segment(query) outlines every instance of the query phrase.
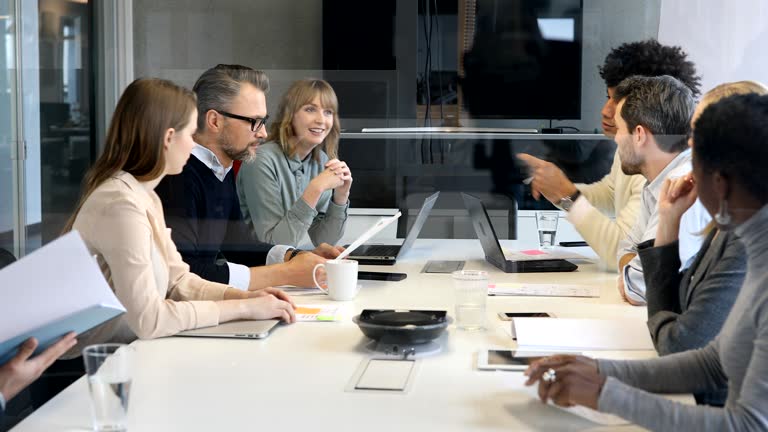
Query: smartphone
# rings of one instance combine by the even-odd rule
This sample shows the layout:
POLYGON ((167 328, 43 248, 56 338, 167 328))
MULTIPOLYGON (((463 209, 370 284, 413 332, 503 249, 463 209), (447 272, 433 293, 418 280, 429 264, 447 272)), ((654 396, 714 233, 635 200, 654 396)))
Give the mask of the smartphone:
POLYGON ((404 273, 396 273, 378 272, 362 271, 358 271, 358 279, 363 280, 393 281, 400 281, 406 279, 407 275, 404 273))
POLYGON ((481 370, 500 370, 525 371, 532 362, 545 357, 544 353, 527 352, 521 351, 501 349, 490 349, 488 350, 483 350, 478 353, 478 358, 477 367, 481 370))
POLYGON ((587 247, 588 243, 585 241, 561 241, 563 242, 559 242, 559 246, 564 247, 587 247))
POLYGON ((499 312, 498 315, 501 320, 506 321, 510 321, 514 318, 519 317, 544 317, 555 318, 554 314, 549 313, 545 312, 499 312))

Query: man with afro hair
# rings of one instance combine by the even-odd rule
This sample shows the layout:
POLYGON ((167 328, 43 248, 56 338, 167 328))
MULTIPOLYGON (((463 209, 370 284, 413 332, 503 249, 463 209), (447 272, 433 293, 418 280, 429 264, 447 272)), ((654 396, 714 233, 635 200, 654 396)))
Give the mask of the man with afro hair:
MULTIPOLYGON (((530 166, 533 179, 531 186, 535 197, 543 196, 556 205, 566 210, 568 219, 587 242, 596 252, 611 270, 618 268, 617 255, 619 242, 627 236, 639 215, 640 199, 645 179, 639 175, 627 175, 622 172, 619 156, 617 151, 610 172, 597 183, 576 185, 569 180, 560 168, 549 162, 522 153, 517 156, 530 166)), ((625 43, 611 50, 598 70, 606 85, 607 99, 601 111, 602 126, 605 136, 614 137, 617 129, 614 119, 617 102, 614 98, 614 90, 624 79, 635 75, 652 77, 664 75, 672 76, 687 86, 695 97, 699 95, 700 77, 696 75, 695 67, 680 46, 664 46, 654 39, 625 43)))

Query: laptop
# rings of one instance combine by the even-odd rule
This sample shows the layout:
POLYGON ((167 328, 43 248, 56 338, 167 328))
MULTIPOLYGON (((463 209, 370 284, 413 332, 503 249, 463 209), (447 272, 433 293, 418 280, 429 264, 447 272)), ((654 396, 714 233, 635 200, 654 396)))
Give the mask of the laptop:
POLYGON ((362 265, 394 265, 397 259, 403 257, 408 251, 416 240, 432 209, 440 193, 439 191, 426 198, 420 210, 414 223, 406 237, 402 245, 393 245, 363 244, 355 250, 347 258, 351 260, 356 260, 362 265))
POLYGON ((242 320, 238 321, 232 321, 215 326, 183 331, 175 336, 201 337, 226 338, 262 339, 267 337, 272 329, 277 326, 280 322, 279 320, 242 320))
POLYGON ((486 261, 492 264, 507 273, 544 272, 568 272, 576 270, 579 266, 563 259, 542 259, 510 260, 506 258, 493 228, 485 206, 480 199, 465 193, 461 194, 478 238, 484 251, 486 261))

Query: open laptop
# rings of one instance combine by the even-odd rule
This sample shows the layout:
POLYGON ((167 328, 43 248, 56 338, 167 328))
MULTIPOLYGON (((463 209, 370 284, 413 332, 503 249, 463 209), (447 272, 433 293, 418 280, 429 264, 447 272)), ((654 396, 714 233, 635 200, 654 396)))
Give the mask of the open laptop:
POLYGON ((406 237, 402 245, 393 245, 365 244, 356 249, 347 258, 351 260, 355 260, 364 265, 394 265, 397 259, 402 257, 406 254, 417 238, 431 211, 440 193, 439 191, 426 198, 420 210, 414 223, 406 237))
POLYGON ((506 258, 496 235, 485 207, 481 200, 469 194, 463 193, 461 194, 478 238, 484 251, 486 261, 492 264, 507 273, 542 272, 567 272, 576 270, 578 266, 564 259, 518 260, 513 261, 506 258))
POLYGON ((241 320, 239 321, 233 321, 214 326, 184 331, 177 334, 176 336, 228 338, 262 339, 267 337, 272 329, 281 322, 278 320, 241 320))

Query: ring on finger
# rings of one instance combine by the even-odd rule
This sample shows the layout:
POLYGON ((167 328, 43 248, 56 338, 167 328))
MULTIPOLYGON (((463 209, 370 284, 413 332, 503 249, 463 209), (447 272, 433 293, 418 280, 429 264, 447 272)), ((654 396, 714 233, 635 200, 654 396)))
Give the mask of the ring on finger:
POLYGON ((542 374, 542 380, 549 383, 554 383, 556 380, 556 371, 552 368, 550 368, 542 374))

